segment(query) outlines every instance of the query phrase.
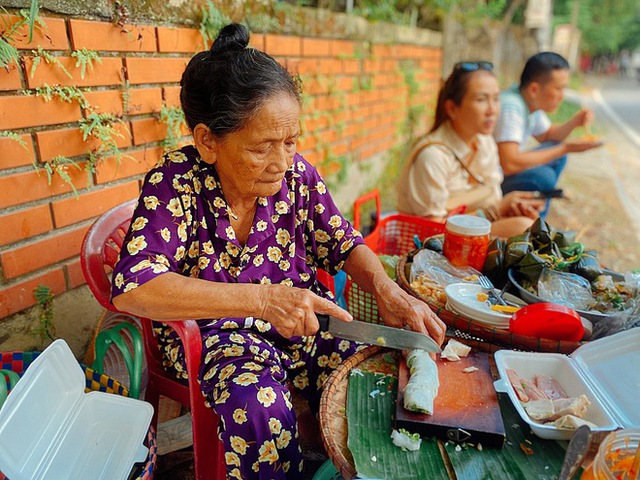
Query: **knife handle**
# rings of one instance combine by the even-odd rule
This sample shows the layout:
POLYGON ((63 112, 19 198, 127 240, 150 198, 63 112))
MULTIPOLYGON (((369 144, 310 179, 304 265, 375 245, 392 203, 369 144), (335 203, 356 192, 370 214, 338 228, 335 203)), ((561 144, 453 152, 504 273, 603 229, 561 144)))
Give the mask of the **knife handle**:
POLYGON ((325 314, 320 314, 316 314, 320 327, 320 331, 325 332, 327 332, 329 328, 329 316, 325 314))

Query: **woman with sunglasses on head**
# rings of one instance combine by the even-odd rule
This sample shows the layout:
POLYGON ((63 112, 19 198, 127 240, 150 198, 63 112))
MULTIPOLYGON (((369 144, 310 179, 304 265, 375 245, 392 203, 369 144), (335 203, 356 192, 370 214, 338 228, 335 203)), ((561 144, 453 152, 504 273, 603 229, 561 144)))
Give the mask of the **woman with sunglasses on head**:
POLYGON ((461 62, 456 65, 439 92, 433 127, 426 136, 418 140, 400 177, 398 196, 398 208, 400 212, 424 217, 442 222, 451 211, 464 205, 467 212, 485 217, 492 222, 492 235, 506 237, 520 233, 530 226, 544 206, 544 201, 535 199, 532 192, 511 192, 503 197, 500 188, 503 177, 499 162, 497 147, 492 135, 499 113, 499 87, 490 62, 461 62))

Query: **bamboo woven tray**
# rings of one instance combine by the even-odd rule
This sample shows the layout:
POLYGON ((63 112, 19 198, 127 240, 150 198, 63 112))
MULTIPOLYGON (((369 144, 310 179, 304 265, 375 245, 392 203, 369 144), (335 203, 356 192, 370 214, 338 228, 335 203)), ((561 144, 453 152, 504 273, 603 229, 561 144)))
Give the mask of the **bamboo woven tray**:
POLYGON ((445 305, 434 298, 420 294, 412 288, 409 281, 412 258, 418 251, 415 250, 401 257, 396 268, 396 276, 398 284, 406 291, 415 297, 426 302, 429 306, 442 320, 448 326, 479 341, 469 346, 492 352, 505 348, 523 350, 569 354, 586 342, 559 341, 515 334, 509 332, 509 331, 488 326, 467 317, 453 313, 445 309, 445 305))

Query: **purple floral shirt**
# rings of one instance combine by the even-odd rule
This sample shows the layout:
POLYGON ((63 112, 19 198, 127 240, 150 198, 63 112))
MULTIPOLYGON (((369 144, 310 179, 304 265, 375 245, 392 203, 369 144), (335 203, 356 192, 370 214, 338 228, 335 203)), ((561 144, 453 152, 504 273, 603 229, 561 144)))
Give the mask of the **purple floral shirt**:
POLYGON ((362 237, 340 213, 316 169, 299 155, 295 155, 292 167, 286 172, 280 192, 271 197, 259 197, 252 228, 245 246, 240 245, 231 226, 227 204, 214 166, 202 161, 195 147, 187 146, 168 154, 147 174, 131 225, 113 275, 112 290, 113 297, 137 287, 168 271, 217 282, 238 283, 278 283, 312 290, 328 298, 327 289, 316 281, 316 268, 323 268, 333 275, 341 269, 353 248, 363 242, 362 237))

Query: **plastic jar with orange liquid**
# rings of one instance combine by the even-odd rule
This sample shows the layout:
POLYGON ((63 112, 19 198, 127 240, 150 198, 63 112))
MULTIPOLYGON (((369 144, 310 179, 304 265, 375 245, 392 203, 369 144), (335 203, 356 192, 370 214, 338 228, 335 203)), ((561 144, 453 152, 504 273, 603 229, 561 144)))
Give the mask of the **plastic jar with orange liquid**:
POLYGON ((453 266, 470 266, 481 272, 487 255, 490 238, 491 223, 486 219, 477 216, 467 215, 455 215, 448 218, 446 222, 443 246, 443 254, 453 266))
POLYGON ((581 475, 581 480, 625 480, 638 477, 638 472, 632 475, 633 464, 635 456, 640 444, 640 429, 624 429, 610 433, 604 440, 599 447, 598 451, 592 463, 581 475))

